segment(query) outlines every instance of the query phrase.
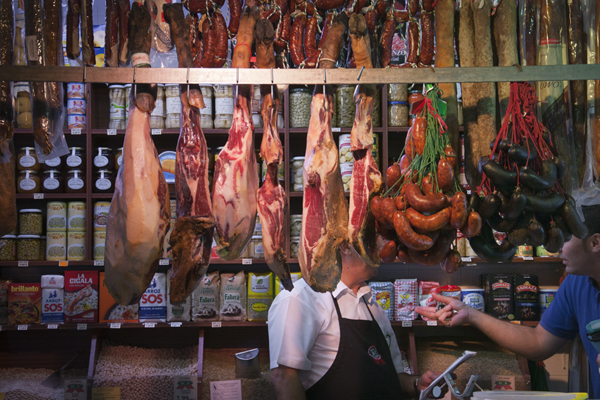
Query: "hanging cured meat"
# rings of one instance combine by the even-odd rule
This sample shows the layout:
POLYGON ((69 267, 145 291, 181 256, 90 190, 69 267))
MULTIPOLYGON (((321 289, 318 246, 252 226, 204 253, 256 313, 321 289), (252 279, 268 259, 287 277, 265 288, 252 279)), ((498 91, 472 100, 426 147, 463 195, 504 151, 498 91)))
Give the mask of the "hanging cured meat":
POLYGON ((17 228, 16 186, 15 183, 15 156, 13 142, 11 141, 7 147, 11 150, 6 156, 10 157, 9 161, 4 163, 0 162, 0 193, 3 193, 0 197, 0 238, 17 228))
MULTIPOLYGON (((355 98, 356 108, 355 118, 351 133, 351 145, 354 158, 354 164, 350 186, 350 198, 348 231, 349 239, 364 262, 373 267, 379 267, 380 257, 376 241, 375 219, 370 208, 370 200, 375 196, 380 194, 383 187, 382 178, 372 154, 373 141, 372 116, 373 103, 376 92, 374 85, 359 85, 357 94, 355 98)), ((357 67, 372 68, 370 42, 366 24, 362 15, 358 14, 352 14, 349 24, 352 47, 357 67)))
MULTIPOLYGON (((13 136, 13 129, 12 125, 13 117, 13 98, 11 92, 11 85, 10 81, 0 81, 0 162, 7 161, 10 157, 8 145, 13 136)), ((8 65, 12 64, 13 56, 13 34, 14 30, 12 4, 11 0, 2 0, 1 5, 4 11, 0 15, 0 65, 8 65)))

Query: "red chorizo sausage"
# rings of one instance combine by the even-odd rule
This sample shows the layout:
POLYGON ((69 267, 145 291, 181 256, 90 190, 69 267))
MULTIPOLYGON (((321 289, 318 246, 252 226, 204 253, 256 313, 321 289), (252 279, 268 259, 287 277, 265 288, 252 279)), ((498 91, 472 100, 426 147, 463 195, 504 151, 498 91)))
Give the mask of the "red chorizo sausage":
POLYGON ((382 214, 385 222, 384 226, 390 229, 394 227, 394 214, 397 210, 396 211, 395 203, 394 199, 389 197, 385 197, 382 202, 382 214))
POLYGON ((429 249, 434 245, 434 241, 430 237, 416 233, 413 229, 406 215, 400 211, 396 211, 394 214, 394 227, 398 236, 398 237, 403 244, 410 249, 421 251, 429 249))
POLYGON ((432 266, 441 263, 448 255, 452 241, 451 235, 446 232, 443 232, 437 241, 430 249, 423 251, 416 251, 413 249, 409 248, 408 252, 413 261, 418 264, 426 266, 432 266))
POLYGON ((391 55, 393 36, 396 23, 393 18, 388 18, 384 23, 381 35, 380 43, 381 47, 381 64, 382 68, 387 67, 391 62, 392 53, 391 55))
POLYGON ((302 46, 302 42, 304 34, 305 27, 307 22, 307 18, 305 14, 302 14, 296 17, 292 25, 291 31, 290 48, 290 53, 293 63, 297 67, 301 64, 304 59, 304 56, 302 46))
POLYGON ((213 66, 215 68, 221 68, 226 61, 227 53, 227 47, 228 41, 227 28, 225 20, 223 16, 220 12, 216 12, 213 20, 213 24, 214 34, 216 39, 215 54, 215 58, 213 66))
POLYGON ((386 182, 388 187, 392 188, 393 191, 397 191, 400 187, 401 182, 400 179, 402 174, 400 167, 397 163, 395 163, 389 167, 386 172, 386 182))
POLYGON ((388 240, 380 251, 380 258, 382 262, 387 263, 391 263, 395 261, 396 260, 397 252, 397 246, 395 241, 391 240, 388 240))
POLYGON ((420 10, 419 0, 409 0, 408 5, 408 10, 410 14, 410 16, 414 17, 420 10))
POLYGON ((395 231, 394 228, 388 228, 376 221, 376 230, 381 236, 387 240, 397 240, 397 236, 395 231))
POLYGON ((433 13, 429 12, 421 12, 420 20, 421 24, 422 38, 420 50, 419 61, 422 65, 427 66, 431 65, 433 60, 434 46, 434 24, 433 13))
POLYGON ((471 211, 466 222, 461 229, 461 231, 465 237, 472 237, 477 235, 480 233, 482 226, 482 219, 480 215, 475 211, 471 211))
POLYGON ((444 191, 450 191, 454 187, 455 179, 454 174, 454 170, 451 163, 445 158, 441 158, 438 164, 437 178, 439 187, 444 191))
POLYGON ((418 211, 430 213, 439 211, 447 206, 446 196, 441 192, 439 192, 432 194, 423 195, 420 188, 415 183, 410 183, 406 185, 405 195, 407 200, 411 207, 418 211))
POLYGON ((447 207, 436 213, 432 215, 424 215, 420 213, 413 208, 408 208, 406 211, 406 215, 411 225, 414 229, 418 229, 422 231, 429 232, 436 231, 440 229, 450 221, 451 213, 450 207, 447 207))
POLYGON ((422 0, 422 2, 423 10, 430 13, 434 11, 434 0, 422 0))
POLYGON ((374 31, 375 31, 376 25, 378 18, 377 12, 374 8, 365 14, 364 17, 366 21, 367 27, 370 34, 373 35, 374 31))
POLYGON ((414 143, 415 151, 416 149, 417 154, 422 155, 425 147, 426 139, 426 135, 428 123, 424 117, 417 117, 414 122, 412 128, 412 139, 414 143))
POLYGON ((278 25, 276 33, 276 38, 274 41, 274 48, 277 53, 279 53, 285 49, 289 40, 290 33, 291 27, 291 19, 289 11, 283 16, 281 23, 278 25))
POLYGON ((305 58, 310 58, 318 52, 317 47, 317 39, 318 23, 316 17, 312 17, 307 20, 306 27, 304 33, 304 50, 305 58))
POLYGON ((408 21, 408 44, 409 46, 407 59, 407 63, 412 64, 416 64, 418 61, 419 34, 419 27, 417 21, 408 21))
POLYGON ((344 5, 345 0, 316 0, 314 3, 315 7, 324 10, 336 9, 344 5))
POLYGON ((402 211, 406 208, 407 202, 406 204, 405 196, 402 194, 394 198, 395 201, 396 209, 402 211))
POLYGON ((242 0, 228 0, 229 9, 230 15, 230 19, 228 29, 229 32, 232 37, 236 35, 238 31, 242 12, 242 0))
POLYGON ((407 22, 409 18, 409 14, 407 10, 394 10, 393 13, 394 19, 396 22, 397 23, 403 23, 407 22))
POLYGON ((467 198, 464 193, 459 191, 452 197, 452 210, 450 222, 452 226, 456 229, 461 229, 465 225, 468 216, 467 211, 467 198))
POLYGON ((216 42, 214 29, 211 28, 211 24, 208 18, 205 18, 202 25, 203 51, 201 62, 201 66, 204 68, 211 68, 215 60, 215 46, 216 42))

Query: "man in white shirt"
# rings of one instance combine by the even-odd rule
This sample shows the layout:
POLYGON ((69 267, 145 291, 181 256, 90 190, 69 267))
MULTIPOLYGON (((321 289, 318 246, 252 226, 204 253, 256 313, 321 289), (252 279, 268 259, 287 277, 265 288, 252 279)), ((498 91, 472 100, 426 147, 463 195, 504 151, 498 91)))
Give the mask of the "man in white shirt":
POLYGON ((292 292, 284 291, 277 296, 270 309, 268 321, 270 354, 272 374, 271 379, 275 387, 278 399, 396 399, 417 397, 421 390, 427 387, 439 375, 429 371, 419 377, 404 373, 401 356, 394 332, 387 317, 372 295, 372 291, 365 281, 374 277, 379 270, 365 264, 350 243, 341 246, 342 260, 342 270, 341 281, 333 293, 318 293, 312 290, 303 279, 296 282, 292 292))

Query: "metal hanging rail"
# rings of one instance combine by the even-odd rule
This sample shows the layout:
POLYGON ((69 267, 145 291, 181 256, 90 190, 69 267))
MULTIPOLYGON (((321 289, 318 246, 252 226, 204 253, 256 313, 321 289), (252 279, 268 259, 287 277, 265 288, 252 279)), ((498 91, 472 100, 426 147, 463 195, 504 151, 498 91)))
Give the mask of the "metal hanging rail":
POLYGON ((600 63, 579 65, 533 66, 452 68, 411 68, 405 69, 393 68, 360 70, 356 69, 328 69, 326 77, 322 69, 240 69, 225 68, 217 69, 209 68, 203 69, 193 68, 189 69, 177 68, 122 68, 13 66, 9 65, 0 66, 0 80, 19 81, 44 81, 98 83, 139 83, 253 84, 345 84, 368 83, 372 84, 425 82, 434 83, 469 82, 555 81, 560 80, 600 80, 600 63))

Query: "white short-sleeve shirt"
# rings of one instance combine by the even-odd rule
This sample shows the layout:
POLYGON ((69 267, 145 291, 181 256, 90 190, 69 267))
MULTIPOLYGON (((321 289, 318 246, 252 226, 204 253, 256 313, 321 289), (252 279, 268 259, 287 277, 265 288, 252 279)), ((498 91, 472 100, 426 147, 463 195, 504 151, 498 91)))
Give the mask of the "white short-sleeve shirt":
MULTIPOLYGON (((329 370, 337 354, 339 346, 340 331, 338 318, 331 294, 314 292, 304 280, 300 279, 294 283, 294 288, 291 292, 283 291, 276 297, 268 313, 269 346, 270 352, 270 365, 272 369, 281 365, 299 370, 299 376, 305 390, 311 387, 329 370)), ((398 373, 403 373, 403 365, 401 355, 395 335, 389 320, 385 313, 373 298, 371 289, 366 283, 361 286, 356 295, 341 280, 332 295, 337 299, 342 318, 358 320, 372 320, 369 311, 366 307, 363 297, 387 340, 395 368, 398 373)))

